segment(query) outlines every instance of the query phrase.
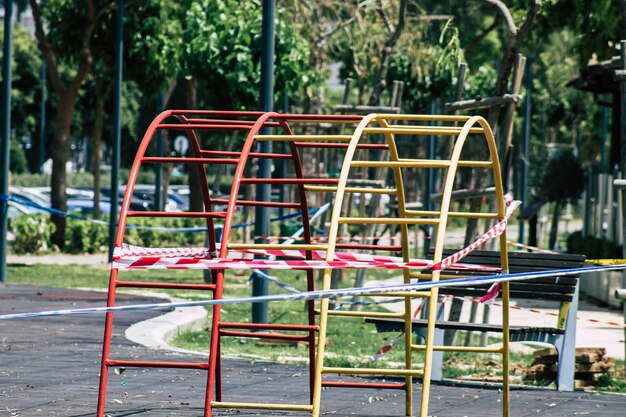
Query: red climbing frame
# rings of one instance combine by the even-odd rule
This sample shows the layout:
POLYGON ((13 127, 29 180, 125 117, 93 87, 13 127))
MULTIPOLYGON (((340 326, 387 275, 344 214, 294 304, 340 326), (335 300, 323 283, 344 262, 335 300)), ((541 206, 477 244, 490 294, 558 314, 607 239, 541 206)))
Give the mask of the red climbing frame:
MULTIPOLYGON (((358 123, 362 116, 281 115, 276 113, 221 111, 197 111, 171 110, 162 113, 151 123, 140 144, 130 173, 121 209, 115 243, 117 257, 121 254, 128 218, 135 217, 163 217, 206 218, 208 250, 210 254, 219 253, 218 258, 225 258, 229 255, 236 208, 247 206, 260 206, 296 210, 301 212, 304 231, 303 239, 305 244, 311 244, 309 217, 305 186, 337 184, 338 179, 305 177, 298 148, 347 148, 347 143, 308 142, 288 141, 289 153, 261 153, 253 150, 260 128, 277 128, 285 135, 292 135, 290 122, 303 123, 358 123), (197 165, 205 211, 195 212, 137 211, 130 210, 131 199, 140 171, 147 166, 170 163, 197 165), (237 198, 242 184, 291 184, 297 187, 298 202, 249 201, 237 198), (190 141, 192 156, 147 156, 148 150, 158 131, 170 131, 184 132, 190 141), (296 178, 248 178, 244 176, 246 165, 258 158, 291 160, 296 178), (200 136, 203 131, 237 132, 247 132, 241 151, 228 151, 203 149, 200 136), (205 165, 231 165, 236 166, 230 194, 227 198, 211 197, 205 165), (224 222, 220 247, 217 242, 216 221, 224 222), (223 206, 227 208, 223 211, 216 210, 216 206, 223 206)), ((211 415, 211 408, 222 402, 222 376, 220 352, 220 338, 228 336, 299 340, 307 341, 309 346, 310 386, 313 392, 315 360, 315 338, 318 327, 315 323, 314 303, 310 300, 307 304, 308 312, 308 323, 299 325, 231 323, 221 321, 219 304, 213 308, 209 360, 201 362, 165 362, 119 359, 111 358, 111 344, 114 313, 106 313, 97 416, 104 417, 108 376, 110 367, 182 368, 207 370, 205 409, 205 416, 211 415), (281 334, 280 331, 298 331, 303 335, 281 334)), ((215 299, 222 299, 225 282, 225 270, 212 270, 212 283, 192 284, 129 281, 120 279, 120 269, 111 268, 107 306, 111 307, 115 305, 118 288, 147 288, 210 291, 215 299)), ((314 290, 313 271, 307 270, 307 290, 314 290)), ((243 405, 235 403, 221 403, 226 407, 237 407, 243 405)), ((306 411, 309 406, 295 406, 293 410, 306 411)), ((343 244, 336 247, 350 248, 355 245, 343 244)), ((307 259, 312 259, 311 252, 307 250, 307 259)), ((380 145, 361 145, 375 147, 380 145)))

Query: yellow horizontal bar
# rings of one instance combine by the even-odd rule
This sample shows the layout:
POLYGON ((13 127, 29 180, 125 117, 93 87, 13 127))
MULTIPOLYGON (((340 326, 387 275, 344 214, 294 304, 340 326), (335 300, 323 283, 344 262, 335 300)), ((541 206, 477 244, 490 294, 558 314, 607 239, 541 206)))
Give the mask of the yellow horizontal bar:
POLYGON ((405 292, 393 292, 377 294, 376 293, 368 294, 368 297, 404 297, 427 298, 431 295, 429 291, 411 292, 407 291, 405 292))
MULTIPOLYGON (((463 218, 489 219, 498 219, 499 217, 497 213, 486 213, 464 212, 448 212, 448 217, 463 218)), ((404 210, 406 215, 415 216, 438 216, 442 213, 439 211, 413 210, 408 210, 404 210)))
POLYGON ((256 135, 254 140, 261 141, 297 141, 301 142, 310 141, 321 141, 325 142, 332 141, 349 141, 352 139, 352 135, 256 135))
POLYGON ((298 411, 312 411, 313 407, 312 405, 304 405, 276 404, 249 403, 227 402, 222 402, 212 401, 210 405, 214 408, 223 408, 246 409, 260 409, 275 410, 298 411))
MULTIPOLYGON (((384 188, 386 189, 378 188, 346 187, 344 192, 351 193, 359 193, 382 194, 387 194, 392 195, 397 193, 397 188, 384 188)), ((305 185, 304 187, 306 191, 329 192, 337 192, 337 186, 323 186, 309 185, 305 185)))
MULTIPOLYGON (((471 277, 473 275, 460 274, 456 275, 449 274, 445 274, 445 269, 439 276, 439 280, 454 279, 458 279, 471 277)), ((410 279, 411 278, 427 280, 432 280, 432 273, 414 272, 409 272, 410 279)))
POLYGON ((386 368, 382 369, 378 368, 350 368, 328 367, 322 367, 322 373, 346 374, 365 375, 415 375, 419 376, 423 375, 423 370, 393 369, 386 368))
POLYGON ((403 120, 426 121, 433 121, 464 122, 469 120, 470 116, 454 115, 417 115, 399 114, 390 113, 386 114, 377 114, 375 120, 403 120))
POLYGON ((234 243, 228 243, 228 248, 237 250, 242 249, 261 249, 268 250, 281 249, 285 250, 289 249, 296 250, 326 250, 329 246, 326 244, 291 244, 287 246, 283 244, 256 244, 234 243))
POLYGON ((447 168, 450 166, 451 162, 447 160, 426 160, 428 159, 421 160, 417 159, 413 160, 407 159, 397 161, 352 161, 350 164, 351 167, 366 167, 370 168, 374 167, 387 168, 447 168))
POLYGON ((489 161, 468 161, 464 160, 462 161, 458 161, 458 165, 462 167, 468 167, 489 168, 493 166, 493 162, 489 161))
POLYGON ((346 224, 424 224, 435 225, 439 224, 440 220, 436 218, 431 219, 423 218, 381 218, 359 217, 340 217, 338 220, 339 223, 346 224))
POLYGON ((390 318, 400 318, 404 317, 404 313, 391 313, 377 312, 355 311, 333 311, 329 310, 327 315, 338 316, 363 317, 367 317, 390 318))
MULTIPOLYGON (((503 353, 503 348, 476 347, 458 346, 433 346, 433 350, 438 351, 468 352, 479 353, 503 353)), ((425 350, 427 346, 423 345, 411 345, 412 349, 417 350, 425 350)))
MULTIPOLYGON (((428 135, 458 135, 461 131, 461 127, 451 127, 442 126, 444 127, 432 126, 399 126, 395 125, 391 127, 377 128, 365 128, 362 132, 373 134, 395 134, 428 135)), ((484 133, 483 128, 470 128, 469 134, 477 134, 484 133)))

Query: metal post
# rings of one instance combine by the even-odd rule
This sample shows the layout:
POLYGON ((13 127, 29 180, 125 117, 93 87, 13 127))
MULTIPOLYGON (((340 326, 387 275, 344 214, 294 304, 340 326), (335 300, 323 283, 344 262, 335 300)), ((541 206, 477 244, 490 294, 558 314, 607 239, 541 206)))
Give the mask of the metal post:
MULTIPOLYGON (((262 7, 262 41, 260 106, 262 110, 268 112, 273 110, 273 100, 275 28, 274 22, 275 8, 275 0, 263 0, 262 7)), ((255 236, 269 236, 269 208, 257 206, 255 210, 255 236)), ((268 312, 267 303, 253 303, 252 308, 252 322, 257 323, 268 323, 268 312)), ((254 275, 253 280, 253 296, 259 296, 268 294, 268 282, 254 275)), ((256 188, 256 201, 269 201, 271 197, 271 184, 258 184, 256 188)), ((271 161, 266 158, 260 158, 257 178, 271 178, 271 161)), ((272 145, 270 141, 262 141, 259 151, 263 153, 272 152, 272 145)), ((260 133, 265 134, 270 132, 265 127, 260 133)))
MULTIPOLYGON (((521 164, 520 187, 519 197, 521 201, 526 202, 528 193, 527 181, 529 169, 529 150, 531 123, 532 111, 532 104, 531 100, 532 88, 532 58, 528 58, 528 62, 525 82, 526 92, 524 112, 524 118, 521 155, 522 153, 521 164)), ((519 226, 518 243, 524 243, 525 237, 525 221, 519 220, 519 226)))
MULTIPOLYGON (((425 171, 425 187, 423 203, 424 210, 431 211, 433 206, 432 199, 432 194, 434 186, 434 180, 433 169, 430 168, 425 171)), ((426 224, 423 229, 425 233, 425 236, 423 252, 425 258, 429 252, 433 228, 426 224)), ((427 155, 427 159, 431 160, 435 158, 435 136, 431 134, 428 138, 426 151, 427 155)), ((430 114, 435 115, 437 111, 437 100, 435 100, 431 103, 430 114)), ((435 125, 434 120, 431 125, 435 125)))
MULTIPOLYGON (((163 165, 159 163, 160 164, 155 164, 155 210, 159 211, 163 210, 163 206, 164 196, 162 188, 163 180, 163 165)), ((157 156, 162 157, 163 155, 163 135, 162 130, 156 130, 156 152, 157 156)), ((164 105, 163 101, 164 101, 163 93, 162 92, 158 94, 157 103, 157 114, 160 114, 163 110, 164 105)))
POLYGON ((122 79, 123 36, 123 32, 124 0, 117 0, 116 44, 115 55, 115 78, 113 118, 113 130, 114 134, 113 141, 111 171, 111 206, 109 228, 109 262, 112 262, 115 239, 116 227, 118 216, 118 202, 120 157, 121 139, 121 101, 122 79))
POLYGON ((13 2, 5 0, 3 55, 3 61, 2 76, 3 84, 2 95, 3 111, 0 150, 0 196, 0 283, 6 284, 6 266, 7 244, 8 220, 8 192, 9 160, 11 121, 11 92, 12 84, 11 73, 12 51, 12 14, 13 2))
MULTIPOLYGON (((621 157, 620 171, 626 175, 626 40, 621 40, 620 44, 621 70, 617 72, 615 77, 620 83, 620 141, 622 150, 621 157)), ((623 256, 626 256, 626 228, 623 228, 622 232, 624 236, 623 256)), ((623 272, 622 283, 623 287, 626 288, 626 271, 623 272)), ((623 211, 622 215, 626 215, 626 199, 623 199, 623 211)), ((626 302, 623 307, 624 311, 624 319, 626 322, 626 302)), ((626 339, 626 326, 624 329, 624 336, 626 339)), ((625 345, 624 357, 626 360, 626 347, 625 345)))
POLYGON ((45 159, 46 117, 47 91, 47 68, 45 60, 42 59, 41 74, 41 86, 42 96, 41 103, 40 126, 39 145, 38 150, 37 165, 39 173, 43 173, 43 164, 45 159))

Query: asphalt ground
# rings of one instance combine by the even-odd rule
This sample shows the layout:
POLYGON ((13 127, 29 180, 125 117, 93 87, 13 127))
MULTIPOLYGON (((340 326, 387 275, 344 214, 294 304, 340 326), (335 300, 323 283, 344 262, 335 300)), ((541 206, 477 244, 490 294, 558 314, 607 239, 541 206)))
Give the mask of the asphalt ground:
MULTIPOLYGON (((0 416, 48 416, 81 417, 95 415, 98 391, 98 380, 104 315, 81 315, 13 320, 0 320, 0 416)), ((166 369, 140 369, 130 368, 120 374, 111 372, 107 397, 107 414, 112 417, 147 416, 201 416, 206 380, 205 371, 166 369)), ((308 402, 307 369, 299 366, 231 359, 224 360, 224 401, 267 402, 302 404, 308 402)), ((626 396, 580 391, 564 393, 549 389, 534 389, 514 387, 511 393, 511 416, 626 416, 626 396)), ((34 311, 103 306, 106 294, 66 289, 10 285, 0 287, 0 314, 34 311)), ((430 400, 430 413, 434 416, 502 416, 498 386, 455 383, 432 385, 430 400)), ((324 390, 322 398, 323 414, 337 416, 404 416, 402 392, 385 390, 329 388, 324 390)), ((128 341, 123 335, 125 329, 132 324, 156 316, 159 311, 116 313, 113 357, 155 360, 200 361, 197 356, 145 348, 128 341)), ((215 416, 308 415, 303 413, 248 410, 216 410, 215 416)), ((142 303, 155 301, 148 298, 130 295, 119 295, 118 304, 142 303)), ((415 405, 419 404, 421 384, 415 383, 415 405)))

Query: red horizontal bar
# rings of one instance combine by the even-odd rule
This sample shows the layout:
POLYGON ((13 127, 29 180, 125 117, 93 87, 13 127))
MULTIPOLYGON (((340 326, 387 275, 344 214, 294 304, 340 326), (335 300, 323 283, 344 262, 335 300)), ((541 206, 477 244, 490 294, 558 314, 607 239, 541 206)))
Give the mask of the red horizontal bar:
MULTIPOLYGON (((258 201, 240 200, 236 200, 236 205, 243 206, 249 206, 272 207, 292 208, 296 209, 301 207, 299 203, 286 203, 280 202, 258 201)), ((211 199, 211 203, 218 204, 228 204, 229 200, 227 199, 211 199)))
MULTIPOLYGON (((279 159, 293 159, 293 156, 290 154, 266 153, 252 152, 248 154, 248 158, 256 158, 279 159)), ((242 154, 240 152, 226 151, 201 150, 201 155, 214 156, 233 156, 238 157, 242 154)))
POLYGON ((274 333, 252 332, 245 332, 224 330, 220 330, 220 336, 239 337, 257 338, 266 339, 287 340, 291 340, 304 341, 308 340, 309 336, 305 335, 291 335, 274 333))
POLYGON ((106 366, 111 367, 119 366, 128 367, 137 367, 160 368, 194 369, 208 369, 208 363, 198 362, 168 362, 146 361, 115 360, 109 359, 105 361, 106 366))
POLYGON ((277 330, 283 330, 306 331, 317 331, 320 327, 317 325, 304 325, 282 324, 253 323, 252 323, 223 322, 218 324, 220 328, 243 329, 254 329, 277 330))
POLYGON ((271 118, 277 120, 285 120, 289 121, 290 119, 303 120, 341 120, 351 120, 358 121, 362 120, 364 116, 360 115, 339 115, 309 114, 278 114, 271 118))
POLYGON ((216 289, 216 285, 210 284, 194 284, 172 283, 150 282, 121 281, 120 281, 116 282, 116 287, 150 288, 175 289, 200 290, 207 290, 212 291, 216 289))
POLYGON ((238 163, 240 159, 224 158, 204 158, 182 157, 143 157, 140 161, 147 163, 164 163, 187 164, 231 164, 233 165, 238 163))
POLYGON ((183 115, 181 116, 190 115, 206 115, 221 116, 258 117, 264 114, 264 112, 258 111, 233 111, 211 110, 172 110, 172 115, 183 115))
POLYGON ((157 129, 166 130, 250 130, 252 126, 243 124, 177 124, 160 124, 156 126, 157 129))
POLYGON ((338 179, 322 178, 242 178, 240 183, 259 184, 324 184, 336 184, 340 181, 338 179))
POLYGON ((128 211, 127 216, 130 217, 157 217, 190 218, 226 218, 226 212, 172 212, 150 211, 128 211))
MULTIPOLYGON (((298 142, 294 142, 295 146, 303 148, 344 148, 342 149, 348 148, 349 144, 347 143, 318 142, 298 142)), ((384 150, 388 149, 388 145, 384 144, 360 144, 355 148, 357 149, 384 150)))
MULTIPOLYGON (((185 120, 187 122, 193 124, 197 123, 204 124, 209 124, 207 123, 216 124, 237 124, 253 126, 257 122, 253 120, 235 120, 213 119, 200 119, 190 118, 185 120)), ((262 125, 265 127, 281 127, 280 123, 276 122, 266 122, 262 125)))
POLYGON ((361 388, 384 389, 406 389, 406 383, 365 383, 355 382, 333 381, 323 381, 322 384, 323 387, 334 387, 357 388, 361 388))

